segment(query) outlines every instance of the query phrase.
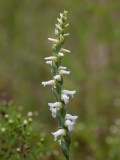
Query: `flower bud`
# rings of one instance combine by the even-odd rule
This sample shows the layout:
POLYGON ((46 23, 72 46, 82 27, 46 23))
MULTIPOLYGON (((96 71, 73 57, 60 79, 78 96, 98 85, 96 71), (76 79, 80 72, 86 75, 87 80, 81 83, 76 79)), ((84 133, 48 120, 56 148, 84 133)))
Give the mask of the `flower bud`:
POLYGON ((26 121, 25 119, 23 122, 23 125, 27 125, 28 123, 27 119, 26 121))
POLYGON ((11 119, 7 122, 9 122, 9 124, 13 124, 14 121, 11 119))
POLYGON ((7 130, 5 128, 1 128, 1 132, 3 132, 3 133, 7 130))
POLYGON ((5 119, 8 119, 9 115, 7 114, 5 114, 4 118, 5 116, 5 119))
POLYGON ((57 23, 56 25, 57 29, 59 29, 60 31, 64 31, 63 30, 57 23))
POLYGON ((22 150, 20 148, 16 148, 16 151, 19 152, 22 150))
POLYGON ((30 122, 32 122, 32 118, 31 117, 27 120, 30 122))
POLYGON ((33 113, 32 112, 28 112, 28 117, 32 117, 33 115, 33 113))
POLYGON ((21 115, 19 113, 17 116, 18 119, 21 119, 21 115))
POLYGON ((60 42, 63 43, 64 42, 64 38, 61 34, 60 36, 60 42))

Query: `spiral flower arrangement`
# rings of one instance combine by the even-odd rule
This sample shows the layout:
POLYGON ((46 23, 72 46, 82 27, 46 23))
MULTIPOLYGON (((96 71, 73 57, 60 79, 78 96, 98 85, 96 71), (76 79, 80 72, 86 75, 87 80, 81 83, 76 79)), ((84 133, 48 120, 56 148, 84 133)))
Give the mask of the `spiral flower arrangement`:
POLYGON ((52 91, 56 98, 56 102, 52 103, 48 103, 48 105, 50 108, 50 110, 52 113, 53 118, 57 118, 58 120, 58 131, 52 133, 54 137, 54 140, 57 141, 57 140, 66 159, 67 160, 69 160, 69 149, 71 141, 71 137, 70 136, 69 131, 72 131, 74 127, 74 125, 78 116, 73 116, 67 113, 66 109, 66 105, 69 101, 69 99, 70 95, 73 99, 73 97, 76 92, 75 90, 71 91, 62 89, 63 85, 63 77, 61 77, 65 74, 70 74, 70 71, 66 71, 67 67, 65 67, 61 66, 61 62, 62 58, 66 53, 70 53, 70 51, 62 47, 64 43, 66 37, 70 35, 69 33, 65 33, 66 28, 70 25, 67 22, 67 11, 62 12, 64 13, 60 13, 60 18, 57 18, 58 23, 54 26, 56 26, 55 31, 55 39, 51 38, 48 38, 48 40, 52 41, 52 49, 53 55, 45 58, 47 64, 51 65, 51 70, 52 80, 47 81, 43 82, 42 83, 43 86, 50 85, 52 86, 52 91))

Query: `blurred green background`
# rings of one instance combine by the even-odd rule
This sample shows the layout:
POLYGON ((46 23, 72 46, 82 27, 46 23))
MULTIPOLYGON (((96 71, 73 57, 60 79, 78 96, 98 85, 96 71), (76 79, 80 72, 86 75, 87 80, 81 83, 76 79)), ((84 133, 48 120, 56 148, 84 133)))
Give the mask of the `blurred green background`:
MULTIPOLYGON (((109 127, 114 124, 115 120, 120 118, 120 52, 120 1, 114 0, 61 0, 19 0, 1 0, 0 3, 0 103, 8 102, 9 100, 13 99, 16 105, 22 106, 23 112, 32 111, 38 111, 39 115, 37 119, 38 123, 42 123, 44 125, 43 129, 48 129, 48 134, 56 130, 57 123, 51 116, 47 102, 54 102, 55 99, 51 91, 51 87, 42 87, 41 82, 51 79, 50 71, 50 67, 45 64, 44 57, 51 56, 51 43, 46 39, 50 37, 54 38, 54 31, 56 19, 64 9, 69 11, 68 18, 70 25, 68 30, 71 34, 66 41, 64 47, 71 50, 73 52, 64 56, 62 63, 63 66, 67 66, 71 73, 69 76, 64 76, 64 88, 71 90, 76 89, 77 93, 74 98, 69 104, 67 108, 69 113, 74 115, 79 115, 74 133, 71 133, 73 141, 71 151, 71 156, 74 160, 77 158, 84 160, 115 160, 120 159, 120 155, 116 156, 118 152, 111 149, 106 140, 110 133, 109 127)), ((120 147, 120 143, 116 148, 120 147)))

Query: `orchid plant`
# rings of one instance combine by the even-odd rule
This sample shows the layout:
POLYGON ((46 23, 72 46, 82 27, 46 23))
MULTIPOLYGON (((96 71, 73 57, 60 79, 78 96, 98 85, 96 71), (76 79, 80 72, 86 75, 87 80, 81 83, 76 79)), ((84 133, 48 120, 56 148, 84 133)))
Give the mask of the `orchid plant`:
POLYGON ((71 141, 71 137, 70 136, 69 131, 72 131, 74 127, 74 125, 78 116, 73 116, 67 113, 66 109, 66 105, 69 101, 69 96, 73 97, 76 92, 75 90, 71 91, 62 89, 63 87, 63 78, 62 76, 66 74, 70 74, 70 71, 66 71, 67 67, 65 67, 61 66, 61 60, 65 53, 70 53, 70 51, 66 49, 63 48, 63 45, 66 37, 70 35, 69 33, 65 33, 66 28, 70 25, 67 22, 67 11, 62 12, 64 13, 60 13, 60 18, 57 18, 58 23, 54 26, 56 26, 55 31, 55 39, 51 38, 48 38, 48 40, 52 41, 52 49, 53 55, 45 58, 47 64, 51 65, 51 70, 52 80, 47 81, 43 82, 42 83, 43 86, 50 85, 52 86, 52 91, 56 98, 56 102, 52 103, 48 103, 48 105, 50 108, 50 110, 52 113, 53 118, 57 118, 58 120, 58 129, 57 131, 52 133, 54 137, 54 140, 58 142, 64 155, 66 159, 67 160, 69 160, 69 149, 71 141))

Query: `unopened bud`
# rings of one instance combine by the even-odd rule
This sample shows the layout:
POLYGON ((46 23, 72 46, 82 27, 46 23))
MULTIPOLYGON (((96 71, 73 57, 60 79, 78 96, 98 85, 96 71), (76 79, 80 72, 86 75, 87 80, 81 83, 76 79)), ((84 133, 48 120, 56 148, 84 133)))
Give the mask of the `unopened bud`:
POLYGON ((69 12, 64 10, 64 14, 63 12, 64 16, 66 16, 67 18, 67 13, 69 12))
POLYGON ((58 36, 59 34, 58 29, 55 29, 55 35, 58 36))
POLYGON ((5 132, 7 130, 5 128, 1 128, 1 132, 5 132))
POLYGON ((32 122, 32 118, 29 118, 28 121, 31 122, 32 122))
POLYGON ((32 112, 28 112, 28 117, 32 117, 33 115, 33 113, 32 112))
POLYGON ((63 30, 57 23, 56 26, 60 31, 64 31, 63 30))
POLYGON ((42 138, 39 140, 43 143, 44 142, 44 138, 42 138))
POLYGON ((9 115, 7 114, 5 114, 4 118, 5 116, 5 119, 8 119, 9 115))
POLYGON ((16 151, 19 152, 22 150, 19 148, 17 148, 16 151))
POLYGON ((60 36, 60 42, 63 43, 64 42, 64 38, 61 34, 60 36))
POLYGON ((66 28, 70 25, 68 24, 66 24, 65 27, 66 28))
POLYGON ((26 121, 25 119, 23 122, 24 125, 27 125, 28 123, 27 119, 26 121))
POLYGON ((21 119, 21 115, 19 113, 17 116, 18 119, 21 119))
POLYGON ((14 122, 11 118, 8 122, 11 124, 14 122))

